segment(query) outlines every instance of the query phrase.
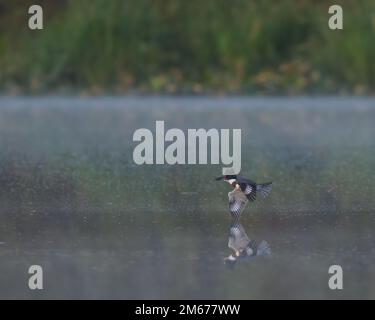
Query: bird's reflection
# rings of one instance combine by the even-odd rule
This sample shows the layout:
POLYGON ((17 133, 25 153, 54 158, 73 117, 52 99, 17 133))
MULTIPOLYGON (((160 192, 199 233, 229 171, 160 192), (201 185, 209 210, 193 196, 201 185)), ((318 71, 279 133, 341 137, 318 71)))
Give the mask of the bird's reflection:
POLYGON ((233 220, 230 226, 228 240, 228 247, 234 252, 224 259, 225 264, 232 266, 238 262, 242 260, 251 258, 259 256, 271 256, 271 249, 267 241, 263 240, 259 242, 250 239, 247 234, 243 226, 238 219, 233 219, 233 220))

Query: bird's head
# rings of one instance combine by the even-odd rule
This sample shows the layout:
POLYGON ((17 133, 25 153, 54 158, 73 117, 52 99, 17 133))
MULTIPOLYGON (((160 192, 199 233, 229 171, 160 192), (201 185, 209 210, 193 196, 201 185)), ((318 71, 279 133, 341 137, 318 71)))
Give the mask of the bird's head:
POLYGON ((222 180, 223 180, 229 183, 230 185, 235 186, 237 178, 237 175, 222 175, 224 176, 220 176, 216 178, 217 181, 222 180))

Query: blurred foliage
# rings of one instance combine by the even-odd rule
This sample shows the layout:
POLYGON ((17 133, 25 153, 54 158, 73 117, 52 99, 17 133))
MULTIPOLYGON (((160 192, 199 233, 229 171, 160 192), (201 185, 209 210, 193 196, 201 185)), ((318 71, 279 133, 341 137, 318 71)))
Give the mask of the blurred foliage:
POLYGON ((275 1, 257 0, 249 1, 241 0, 229 1, 223 0, 191 1, 169 0, 111 0, 70 0, 38 1, 44 7, 44 31, 32 31, 27 28, 27 10, 32 0, 4 1, 0 1, 0 87, 3 92, 18 92, 75 91, 92 94, 108 91, 113 93, 136 92, 189 93, 261 93, 273 94, 324 93, 345 93, 368 94, 375 92, 375 43, 373 39, 375 24, 375 2, 371 0, 353 1, 345 0, 339 1, 287 0, 275 1), (344 30, 334 32, 328 28, 328 7, 333 4, 341 4, 344 10, 344 30))

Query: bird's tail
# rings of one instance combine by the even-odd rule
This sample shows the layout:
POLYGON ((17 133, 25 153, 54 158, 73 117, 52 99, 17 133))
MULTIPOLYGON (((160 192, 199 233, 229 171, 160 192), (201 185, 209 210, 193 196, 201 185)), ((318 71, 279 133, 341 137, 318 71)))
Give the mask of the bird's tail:
POLYGON ((268 182, 268 183, 257 184, 256 189, 257 187, 257 193, 261 195, 264 198, 268 196, 272 189, 272 182, 268 182))
POLYGON ((257 256, 270 256, 272 252, 271 253, 271 249, 267 241, 263 240, 264 241, 261 241, 257 248, 257 256))

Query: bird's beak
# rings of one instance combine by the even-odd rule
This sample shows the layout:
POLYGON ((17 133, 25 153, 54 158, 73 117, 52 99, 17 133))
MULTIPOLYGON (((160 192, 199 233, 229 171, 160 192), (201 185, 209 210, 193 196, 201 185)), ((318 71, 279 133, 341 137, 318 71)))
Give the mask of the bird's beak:
POLYGON ((219 181, 225 178, 223 177, 225 176, 218 176, 220 177, 216 177, 215 180, 219 181))

